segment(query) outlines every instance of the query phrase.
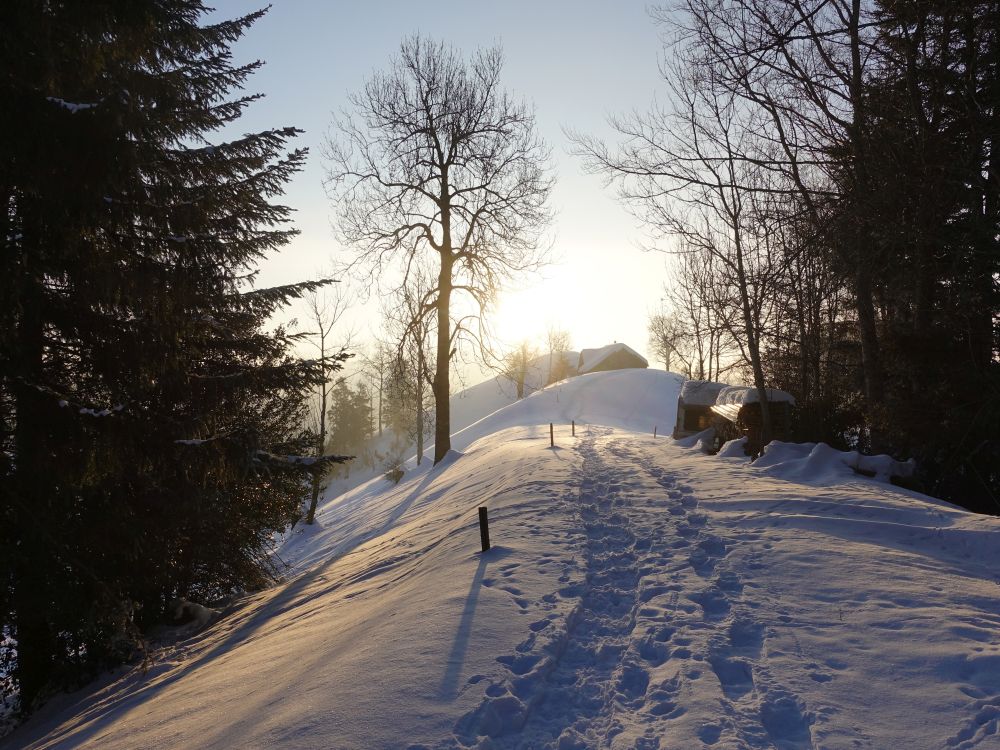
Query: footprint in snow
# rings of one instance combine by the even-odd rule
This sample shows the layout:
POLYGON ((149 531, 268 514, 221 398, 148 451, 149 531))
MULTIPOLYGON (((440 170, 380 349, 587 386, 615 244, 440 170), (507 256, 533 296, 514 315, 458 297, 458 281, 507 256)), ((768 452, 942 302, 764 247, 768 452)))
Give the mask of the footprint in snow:
POLYGON ((810 728, 813 719, 805 711, 805 706, 797 696, 780 691, 772 691, 767 694, 761 707, 760 716, 761 722, 774 744, 782 750, 792 750, 792 748, 807 748, 812 746, 810 728))
POLYGON ((638 642, 637 649, 639 656, 647 662, 653 668, 660 666, 669 659, 669 650, 667 646, 664 642, 657 640, 655 636, 652 638, 646 638, 638 642))
POLYGON ((704 591, 688 595, 688 598, 701 606, 703 610, 704 619, 712 621, 721 619, 730 611, 730 604, 728 598, 719 590, 715 588, 711 588, 704 591))
POLYGON ((708 660, 718 679, 724 695, 731 700, 737 700, 754 689, 754 682, 750 663, 743 659, 730 656, 723 653, 711 653, 708 660))
POLYGON ((738 618, 731 623, 729 630, 730 643, 735 650, 757 657, 762 649, 764 638, 764 628, 762 624, 753 620, 738 618))
POLYGON ((639 665, 632 664, 623 666, 617 678, 616 685, 617 690, 622 697, 629 700, 634 700, 645 695, 649 682, 649 673, 647 669, 639 665))
POLYGON ((680 681, 679 677, 675 676, 656 685, 648 692, 647 699, 648 713, 654 716, 669 719, 677 718, 686 712, 685 708, 679 705, 677 699, 680 681))
POLYGON ((704 724, 698 729, 697 734, 700 740, 707 745, 713 745, 719 741, 722 733, 722 728, 716 724, 704 724))

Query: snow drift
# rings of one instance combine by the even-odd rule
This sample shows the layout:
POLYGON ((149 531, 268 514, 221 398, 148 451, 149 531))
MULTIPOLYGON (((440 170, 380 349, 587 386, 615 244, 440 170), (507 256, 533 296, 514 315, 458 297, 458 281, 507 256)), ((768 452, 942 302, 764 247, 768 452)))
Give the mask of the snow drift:
POLYGON ((776 445, 765 463, 748 464, 744 457, 710 456, 651 433, 655 425, 672 425, 681 378, 661 372, 633 370, 585 375, 556 385, 476 421, 454 437, 455 450, 438 468, 409 469, 397 486, 378 478, 323 504, 315 527, 297 529, 281 552, 292 565, 287 583, 243 599, 201 635, 154 653, 150 670, 124 669, 73 695, 61 696, 2 744, 7 748, 399 748, 404 749, 487 748, 951 748, 995 747, 1000 741, 1000 522, 860 476, 825 451, 776 445), (480 553, 476 508, 488 506, 494 549, 480 553), (549 448, 548 422, 556 426, 556 447, 549 448))

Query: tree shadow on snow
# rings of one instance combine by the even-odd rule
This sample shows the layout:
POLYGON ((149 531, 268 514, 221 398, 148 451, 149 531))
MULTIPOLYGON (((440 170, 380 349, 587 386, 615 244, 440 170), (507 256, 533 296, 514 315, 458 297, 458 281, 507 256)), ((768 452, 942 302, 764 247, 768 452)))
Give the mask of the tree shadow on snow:
POLYGON ((512 550, 499 546, 493 546, 489 551, 478 553, 479 561, 468 592, 446 665, 445 671, 439 686, 439 697, 446 700, 453 700, 459 694, 458 685, 463 669, 465 658, 472 632, 472 628, 480 592, 488 565, 499 561, 510 554, 512 550))
MULTIPOLYGON (((336 581, 318 591, 309 591, 310 586, 342 558, 363 544, 384 534, 398 521, 451 461, 446 459, 426 473, 419 482, 387 515, 384 522, 375 529, 360 532, 338 544, 326 560, 313 566, 284 585, 250 597, 246 603, 195 638, 177 645, 182 649, 189 645, 197 648, 197 639, 229 626, 229 631, 182 667, 169 663, 154 663, 146 673, 141 673, 138 667, 115 687, 115 680, 98 682, 65 708, 45 718, 34 731, 25 726, 30 735, 46 736, 52 747, 76 747, 105 733, 121 715, 134 710, 181 679, 187 677, 219 656, 248 640, 271 620, 328 593, 350 580, 336 581), (252 599, 271 596, 257 608, 252 608, 252 599), (77 717, 79 721, 63 724, 68 715, 77 717)), ((487 559, 483 556, 477 576, 459 631, 467 642, 476 599, 487 559)), ((495 561, 506 553, 496 547, 485 554, 495 561)), ((464 647, 452 650, 462 658, 464 647)), ((18 736, 29 742, 30 737, 18 736)))

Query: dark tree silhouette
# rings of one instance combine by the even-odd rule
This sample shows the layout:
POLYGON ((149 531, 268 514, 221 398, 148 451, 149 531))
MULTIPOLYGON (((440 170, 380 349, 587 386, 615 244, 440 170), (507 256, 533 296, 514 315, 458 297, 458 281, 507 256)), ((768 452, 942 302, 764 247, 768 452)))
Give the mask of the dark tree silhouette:
POLYGON ((4 323, 0 332, 0 631, 17 641, 13 670, 24 712, 54 686, 72 683, 129 654, 144 627, 162 617, 165 603, 178 594, 208 600, 263 583, 274 574, 270 537, 298 514, 304 468, 319 469, 331 459, 298 457, 312 448, 303 425, 306 394, 323 378, 326 362, 298 360, 289 351, 295 337, 263 327, 283 303, 324 282, 254 290, 251 285, 257 261, 289 240, 288 209, 272 201, 304 159, 304 151, 285 152, 293 127, 250 134, 212 145, 206 135, 237 119, 256 96, 232 95, 261 64, 233 65, 229 48, 262 14, 201 26, 205 8, 196 0, 98 0, 60 3, 15 2, 5 5, 0 60, 0 131, 5 157, 0 163, 0 308, 4 323))

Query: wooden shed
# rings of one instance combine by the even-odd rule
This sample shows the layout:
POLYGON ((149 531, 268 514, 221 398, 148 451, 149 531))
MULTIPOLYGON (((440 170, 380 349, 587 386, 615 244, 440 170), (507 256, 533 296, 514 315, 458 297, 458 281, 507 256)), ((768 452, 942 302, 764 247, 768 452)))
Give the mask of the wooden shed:
POLYGON ((722 383, 700 380, 688 380, 683 384, 678 398, 676 424, 672 435, 674 439, 684 438, 702 431, 712 426, 713 416, 711 409, 715 403, 718 393, 727 386, 722 383))
MULTIPOLYGON (((746 437, 745 454, 752 456, 758 455, 763 447, 763 423, 758 391, 755 387, 729 386, 718 392, 715 405, 711 406, 712 424, 716 433, 716 449, 729 440, 746 437)), ((794 397, 789 393, 775 389, 765 389, 770 410, 772 425, 771 439, 790 441, 792 434, 792 412, 795 402, 794 397)))

